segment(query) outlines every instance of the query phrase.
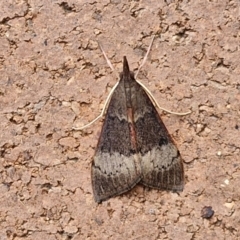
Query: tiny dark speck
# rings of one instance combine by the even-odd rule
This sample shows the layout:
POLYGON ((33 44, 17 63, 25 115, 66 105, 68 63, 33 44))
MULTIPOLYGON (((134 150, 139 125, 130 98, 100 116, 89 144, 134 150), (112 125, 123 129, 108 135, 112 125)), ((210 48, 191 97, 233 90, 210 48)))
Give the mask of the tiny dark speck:
POLYGON ((239 128, 239 127, 236 123, 235 128, 237 131, 239 128))
POLYGON ((214 214, 214 211, 213 211, 211 206, 207 206, 203 207, 203 209, 201 210, 201 214, 202 218, 210 219, 214 214))

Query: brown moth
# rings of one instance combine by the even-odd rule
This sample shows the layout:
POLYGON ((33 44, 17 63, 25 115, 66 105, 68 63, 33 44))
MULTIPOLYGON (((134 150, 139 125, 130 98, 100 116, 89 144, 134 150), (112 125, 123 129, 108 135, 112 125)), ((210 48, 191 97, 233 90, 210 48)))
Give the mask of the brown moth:
POLYGON ((99 203, 112 197, 123 193, 133 188, 137 183, 141 183, 146 186, 153 188, 164 190, 182 191, 184 184, 184 170, 181 156, 174 142, 170 136, 155 107, 148 95, 141 85, 135 80, 134 75, 129 69, 127 58, 123 57, 123 71, 120 76, 120 80, 111 97, 105 117, 105 119, 92 164, 92 184, 95 201, 99 203))

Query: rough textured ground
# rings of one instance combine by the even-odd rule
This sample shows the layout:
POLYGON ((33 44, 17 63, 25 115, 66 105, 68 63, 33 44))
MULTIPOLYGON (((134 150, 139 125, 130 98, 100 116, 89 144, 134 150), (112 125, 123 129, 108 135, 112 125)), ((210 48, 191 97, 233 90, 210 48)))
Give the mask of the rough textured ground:
POLYGON ((240 6, 237 0, 229 1, 225 0, 165 1, 152 0, 134 1, 107 0, 101 1, 68 0, 64 1, 36 0, 0 1, 0 182, 0 239, 30 240, 47 239, 136 239, 140 240, 167 239, 240 239, 239 227, 240 223, 240 120, 240 59, 239 55, 240 29, 240 6), (96 42, 101 42, 107 54, 117 71, 121 71, 123 55, 127 55, 131 68, 136 71, 154 34, 156 37, 148 60, 138 77, 151 91, 161 106, 171 110, 180 112, 192 110, 192 114, 181 117, 160 112, 162 118, 177 144, 184 160, 186 184, 183 192, 179 194, 149 189, 139 186, 127 193, 98 205, 94 202, 91 187, 90 168, 101 127, 101 120, 83 131, 73 131, 71 127, 86 124, 98 115, 111 88, 118 81, 111 72, 96 42), (206 206, 211 206, 215 213, 211 219, 201 218, 201 211, 206 206))

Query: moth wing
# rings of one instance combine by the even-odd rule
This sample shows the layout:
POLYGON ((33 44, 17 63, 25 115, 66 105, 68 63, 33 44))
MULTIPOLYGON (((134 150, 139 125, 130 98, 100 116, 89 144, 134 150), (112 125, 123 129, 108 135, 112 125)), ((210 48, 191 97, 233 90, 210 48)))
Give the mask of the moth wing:
POLYGON ((114 196, 118 195, 127 191, 137 184, 141 179, 141 169, 139 156, 133 146, 132 147, 131 137, 127 115, 126 97, 123 82, 120 81, 111 98, 103 125, 96 151, 92 164, 92 184, 94 197, 96 202, 100 202, 114 196))
POLYGON ((182 159, 178 150, 174 142, 170 136, 155 107, 143 88, 136 82, 134 89, 132 102, 134 107, 134 119, 138 151, 141 157, 142 177, 141 183, 149 187, 168 190, 179 191, 183 191, 184 181, 184 173, 182 159))

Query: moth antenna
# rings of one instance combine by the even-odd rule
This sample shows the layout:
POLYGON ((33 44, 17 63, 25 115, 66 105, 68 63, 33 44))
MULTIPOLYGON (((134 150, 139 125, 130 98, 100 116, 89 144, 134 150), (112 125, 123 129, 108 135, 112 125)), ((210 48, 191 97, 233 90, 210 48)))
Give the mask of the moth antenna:
POLYGON ((183 113, 173 112, 162 107, 161 108, 152 94, 144 84, 137 80, 136 80, 143 88, 145 90, 147 94, 151 99, 157 108, 161 109, 162 110, 171 114, 182 116, 187 115, 191 113, 191 111, 185 112, 183 113))
MULTIPOLYGON (((145 85, 137 80, 136 80, 143 88, 147 93, 148 95, 151 99, 157 108, 161 109, 162 110, 171 114, 177 115, 181 116, 190 114, 192 112, 190 111, 182 113, 173 112, 164 108, 160 107, 156 100, 152 94, 145 85)), ((145 55, 145 56, 140 66, 139 67, 135 76, 136 79, 139 72, 144 65, 146 61, 152 46, 155 36, 155 34, 152 38, 146 54, 145 55)))
POLYGON ((103 54, 107 62, 107 63, 112 70, 113 71, 115 71, 113 65, 112 66, 111 62, 107 56, 101 44, 100 43, 99 41, 98 43, 99 47, 103 54))
POLYGON ((139 72, 144 65, 146 61, 152 46, 155 36, 156 35, 154 35, 151 40, 150 44, 148 48, 147 53, 146 53, 144 58, 136 73, 135 77, 136 79, 139 72))
POLYGON ((98 42, 99 47, 102 52, 102 55, 103 53, 105 60, 106 58, 107 63, 115 75, 116 79, 117 78, 118 80, 119 76, 116 72, 112 64, 111 63, 111 62, 107 56, 100 42, 98 42))
POLYGON ((72 127, 72 129, 77 130, 83 130, 83 129, 88 127, 98 120, 99 119, 103 117, 106 111, 109 101, 111 97, 119 82, 117 82, 111 90, 105 102, 102 110, 100 114, 101 115, 99 115, 93 120, 89 123, 83 126, 78 128, 79 127, 72 127))
MULTIPOLYGON (((83 129, 88 127, 98 120, 99 119, 103 117, 106 111, 106 109, 108 105, 110 99, 119 82, 117 82, 111 90, 104 104, 104 106, 102 112, 93 120, 89 123, 83 126, 78 128, 76 127, 72 127, 72 129, 77 130, 83 130, 83 129)), ((100 42, 98 42, 99 47, 107 62, 107 63, 116 76, 118 77, 112 64, 111 63, 111 62, 107 56, 100 42)))

